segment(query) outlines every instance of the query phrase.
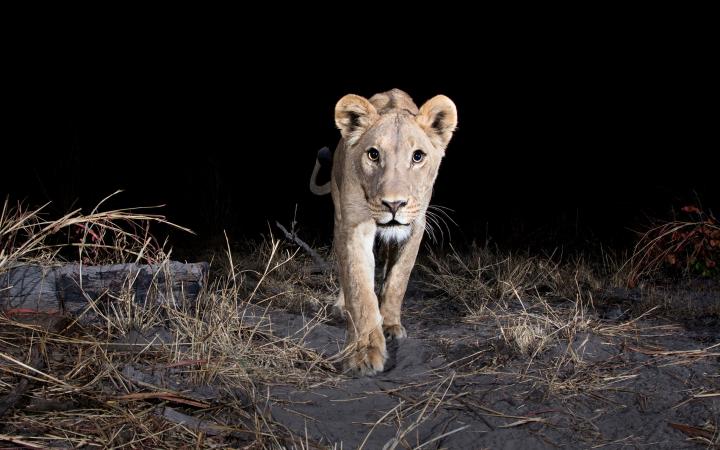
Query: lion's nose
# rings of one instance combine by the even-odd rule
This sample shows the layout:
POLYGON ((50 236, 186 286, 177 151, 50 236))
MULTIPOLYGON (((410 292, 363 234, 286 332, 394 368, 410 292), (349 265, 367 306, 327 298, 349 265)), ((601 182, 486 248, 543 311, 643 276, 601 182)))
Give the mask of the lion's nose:
POLYGON ((394 215, 396 214, 398 210, 406 205, 407 205, 407 201, 403 200, 393 201, 382 200, 382 204, 386 206, 392 213, 394 215))

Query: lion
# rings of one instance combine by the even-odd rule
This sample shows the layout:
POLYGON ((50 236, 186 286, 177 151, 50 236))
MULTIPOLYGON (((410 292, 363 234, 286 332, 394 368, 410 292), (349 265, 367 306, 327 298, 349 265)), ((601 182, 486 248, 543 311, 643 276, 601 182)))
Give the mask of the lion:
POLYGON ((337 257, 340 292, 335 306, 346 312, 347 326, 344 365, 346 371, 362 375, 373 375, 383 371, 387 357, 386 340, 406 338, 406 331, 401 322, 401 307, 409 279, 425 229, 426 215, 440 164, 457 124, 456 105, 447 96, 437 95, 418 108, 409 95, 397 88, 368 98, 349 94, 340 99, 335 106, 335 123, 342 136, 333 155, 324 148, 316 162, 309 186, 315 194, 331 193, 334 206, 334 250, 337 257), (385 257, 383 281, 378 297, 375 290, 375 241, 385 257), (317 173, 332 158, 330 182, 317 186, 317 173))

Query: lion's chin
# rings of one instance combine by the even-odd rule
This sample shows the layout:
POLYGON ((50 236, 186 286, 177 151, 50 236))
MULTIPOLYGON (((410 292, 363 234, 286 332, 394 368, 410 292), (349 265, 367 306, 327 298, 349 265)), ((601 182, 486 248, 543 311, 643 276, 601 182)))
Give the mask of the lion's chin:
POLYGON ((410 236, 412 229, 411 225, 403 225, 398 223, 393 225, 385 224, 378 224, 376 235, 381 240, 388 243, 392 242, 399 243, 405 241, 410 236))

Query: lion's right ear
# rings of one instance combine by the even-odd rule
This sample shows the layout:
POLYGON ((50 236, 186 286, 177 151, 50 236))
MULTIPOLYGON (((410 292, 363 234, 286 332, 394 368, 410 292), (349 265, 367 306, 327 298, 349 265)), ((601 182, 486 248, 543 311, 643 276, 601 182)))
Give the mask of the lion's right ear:
POLYGON ((335 122, 345 141, 347 146, 352 146, 369 127, 377 120, 378 116, 376 109, 368 100, 363 97, 352 94, 348 94, 339 100, 335 108, 335 122))
POLYGON ((443 95, 437 95, 421 106, 416 120, 423 127, 433 143, 439 149, 444 150, 449 142, 457 125, 457 110, 455 104, 447 97, 443 95))

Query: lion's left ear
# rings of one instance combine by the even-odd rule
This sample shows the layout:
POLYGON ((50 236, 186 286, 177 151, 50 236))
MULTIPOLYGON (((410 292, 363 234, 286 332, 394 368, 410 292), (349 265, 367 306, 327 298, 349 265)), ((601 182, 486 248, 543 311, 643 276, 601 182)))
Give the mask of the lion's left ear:
POLYGON ((416 119, 419 125, 423 128, 435 147, 444 150, 450 140, 457 125, 457 110, 455 104, 447 97, 443 95, 437 95, 421 106, 419 113, 416 119))

